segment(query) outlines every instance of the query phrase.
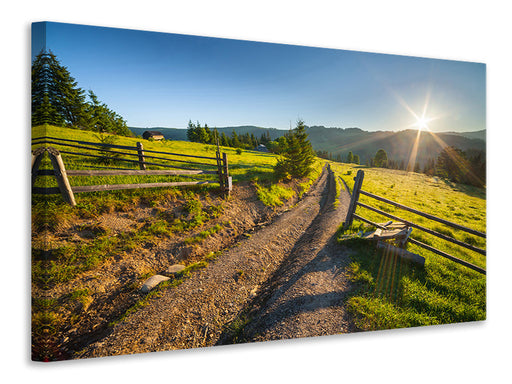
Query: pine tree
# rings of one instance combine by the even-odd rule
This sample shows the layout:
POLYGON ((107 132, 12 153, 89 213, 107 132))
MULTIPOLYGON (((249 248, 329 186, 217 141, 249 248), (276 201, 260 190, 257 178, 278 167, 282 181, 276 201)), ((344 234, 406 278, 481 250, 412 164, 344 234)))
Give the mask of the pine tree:
POLYGON ((106 132, 119 135, 130 136, 131 132, 128 128, 124 119, 116 113, 108 108, 106 104, 100 102, 98 98, 91 89, 87 94, 91 102, 84 104, 82 116, 79 121, 81 127, 90 130, 97 132, 106 132))
POLYGON ((239 148, 241 147, 241 143, 239 139, 239 137, 235 131, 234 129, 232 132, 232 134, 231 143, 232 147, 239 148))
POLYGON ((197 137, 195 129, 195 126, 190 119, 188 124, 187 131, 187 137, 188 141, 195 142, 197 141, 197 137))
POLYGON ((124 119, 105 104, 100 102, 95 94, 90 90, 88 94, 90 102, 86 101, 85 92, 79 86, 66 67, 62 66, 54 54, 50 51, 42 51, 34 60, 32 64, 32 126, 46 124, 113 133, 120 135, 131 136, 131 132, 128 128, 124 119))
POLYGON ((379 149, 376 154, 374 159, 374 163, 376 167, 381 167, 385 168, 387 167, 388 159, 387 154, 384 149, 379 149))
POLYGON ((286 139, 287 141, 287 149, 283 152, 282 156, 278 161, 274 168, 276 175, 281 178, 290 176, 293 177, 302 178, 307 176, 311 173, 313 165, 315 161, 315 155, 307 134, 305 128, 304 122, 299 120, 295 129, 289 133, 286 139))
POLYGON ((230 139, 226 136, 225 132, 222 132, 220 141, 220 145, 229 147, 231 144, 230 139))
POLYGON ((215 143, 214 142, 214 137, 211 130, 209 128, 207 124, 205 124, 204 129, 205 134, 204 135, 204 143, 211 144, 215 143))
POLYGON ((50 51, 42 51, 34 60, 32 64, 32 125, 48 124, 72 126, 77 127, 80 120, 84 112, 85 100, 84 91, 78 87, 76 81, 70 74, 66 67, 62 66, 54 54, 50 51))

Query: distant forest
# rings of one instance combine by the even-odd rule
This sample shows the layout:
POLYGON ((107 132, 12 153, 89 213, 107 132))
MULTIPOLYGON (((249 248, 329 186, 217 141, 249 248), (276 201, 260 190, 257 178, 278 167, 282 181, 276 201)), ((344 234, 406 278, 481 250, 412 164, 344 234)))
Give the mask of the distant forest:
MULTIPOLYGON (((468 184, 480 187, 486 185, 486 166, 485 141, 474 137, 485 137, 485 131, 467 133, 469 137, 459 133, 444 133, 435 135, 427 132, 418 135, 418 131, 384 132, 366 132, 356 128, 342 129, 319 127, 309 127, 306 131, 318 157, 338 162, 366 165, 372 167, 378 167, 416 172, 445 178, 458 183, 468 184), (339 152, 335 155, 327 150, 319 149, 318 141, 326 137, 339 146, 349 147, 349 144, 340 145, 340 138, 345 138, 348 143, 362 151, 362 155, 349 150, 346 157, 339 152), (416 158, 411 160, 412 149, 418 137, 416 158), (448 145, 447 141, 468 148, 463 150, 454 145, 448 145), (370 153, 378 144, 383 146, 370 153)), ((197 142, 215 144, 218 136, 220 145, 244 149, 254 149, 260 144, 264 144, 270 152, 280 154, 285 152, 288 147, 290 139, 290 131, 265 129, 261 128, 252 130, 248 127, 233 127, 230 134, 225 134, 230 128, 210 129, 206 123, 203 127, 198 121, 195 125, 189 120, 187 132, 187 140, 197 142), (261 135, 254 134, 261 130, 261 135)))
POLYGON ((264 145, 269 152, 280 154, 284 152, 287 148, 292 134, 291 131, 280 131, 282 135, 273 140, 269 130, 265 130, 258 138, 253 132, 237 133, 237 129, 232 129, 231 134, 226 135, 226 129, 222 129, 221 133, 217 128, 210 129, 207 124, 202 125, 198 122, 195 124, 189 121, 187 128, 187 141, 209 144, 217 144, 217 138, 219 145, 229 147, 250 150, 254 150, 260 145, 264 145))

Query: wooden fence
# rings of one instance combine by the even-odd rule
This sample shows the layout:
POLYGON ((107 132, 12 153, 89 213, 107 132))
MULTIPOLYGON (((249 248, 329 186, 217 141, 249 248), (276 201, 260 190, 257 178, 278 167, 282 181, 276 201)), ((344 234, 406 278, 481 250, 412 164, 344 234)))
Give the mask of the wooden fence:
POLYGON ((46 136, 32 139, 32 146, 39 146, 32 151, 32 193, 37 194, 62 194, 64 200, 72 205, 76 205, 74 194, 85 192, 164 187, 186 186, 219 183, 222 193, 228 196, 232 188, 232 179, 229 175, 227 153, 221 153, 218 144, 215 157, 197 156, 162 151, 144 150, 142 142, 137 142, 136 147, 102 143, 98 143, 58 138, 46 136), (117 184, 110 184, 75 186, 71 186, 67 176, 156 176, 176 176, 188 178, 194 178, 194 181, 180 181, 149 183, 117 184), (61 154, 66 154, 73 158, 77 157, 83 159, 84 157, 98 160, 104 163, 114 162, 116 164, 123 163, 138 167, 139 169, 92 165, 86 166, 96 169, 88 170, 66 170, 61 154), (37 176, 52 176, 56 178, 58 187, 38 187, 34 186, 37 176), (45 152, 49 156, 53 169, 39 169, 45 152), (217 175, 218 181, 196 179, 204 175, 217 175), (160 169, 148 170, 149 165, 160 169), (59 150, 50 144, 58 146, 59 150))
MULTIPOLYGON (((387 229, 383 226, 373 222, 355 213, 358 206, 368 209, 381 215, 404 224, 408 227, 417 229, 452 243, 483 255, 486 255, 486 251, 477 247, 454 238, 401 218, 382 210, 363 203, 359 202, 359 197, 361 194, 371 198, 391 205, 398 208, 418 215, 430 220, 435 221, 453 228, 479 237, 486 238, 486 234, 423 212, 415 209, 371 193, 361 190, 364 177, 364 171, 359 170, 355 178, 354 186, 348 211, 344 226, 345 229, 352 225, 353 219, 357 219, 382 229, 387 229)), ((486 270, 431 246, 409 237, 407 241, 474 270, 482 274, 486 274, 486 270)))

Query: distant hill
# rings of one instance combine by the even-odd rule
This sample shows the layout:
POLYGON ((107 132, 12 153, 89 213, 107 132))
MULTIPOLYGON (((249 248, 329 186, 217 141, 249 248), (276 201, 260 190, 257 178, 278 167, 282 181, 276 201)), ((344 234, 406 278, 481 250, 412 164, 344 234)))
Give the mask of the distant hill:
POLYGON ((478 139, 486 141, 486 130, 479 130, 481 131, 467 132, 461 132, 463 133, 455 132, 445 132, 448 134, 456 135, 461 136, 472 139, 478 139))
MULTIPOLYGON (((364 131, 358 128, 327 128, 320 126, 313 126, 308 129, 309 137, 314 149, 330 152, 335 156, 339 154, 342 158, 346 157, 349 151, 359 155, 362 163, 373 157, 379 149, 383 149, 388 153, 388 159, 408 161, 418 134, 417 130, 391 131, 380 131, 372 132, 364 131)), ((473 149, 485 151, 486 147, 485 135, 485 131, 465 133, 431 133, 427 131, 421 132, 418 144, 416 160, 422 165, 430 158, 436 158, 444 146, 454 146, 464 151, 473 149)))
MULTIPOLYGON (((350 151, 359 156, 363 164, 367 159, 372 158, 379 149, 383 149, 388 153, 388 159, 408 161, 417 136, 417 131, 413 130, 396 131, 377 131, 373 132, 365 131, 359 128, 327 128, 323 126, 313 126, 306 128, 313 147, 317 151, 321 150, 329 152, 335 157, 339 155, 344 159, 350 151)), ((433 134, 429 132, 421 132, 417 154, 417 161, 422 165, 430 158, 436 158, 444 146, 454 146, 465 151, 469 149, 486 151, 486 130, 472 132, 446 132, 433 134)), ((285 134, 287 130, 272 128, 266 128, 254 126, 238 126, 234 127, 221 127, 216 130, 229 136, 234 129, 239 134, 252 133, 257 139, 268 132, 273 140, 285 134)), ((141 136, 145 130, 156 130, 162 132, 165 138, 171 140, 187 140, 186 129, 157 127, 145 128, 130 127, 131 132, 141 136)))

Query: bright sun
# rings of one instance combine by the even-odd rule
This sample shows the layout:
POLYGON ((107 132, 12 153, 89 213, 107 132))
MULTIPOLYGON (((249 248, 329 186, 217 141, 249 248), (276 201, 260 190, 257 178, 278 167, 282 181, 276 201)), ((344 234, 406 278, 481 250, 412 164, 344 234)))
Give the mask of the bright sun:
POLYGON ((417 120, 415 124, 414 125, 418 127, 419 131, 420 130, 428 129, 428 122, 431 120, 423 116, 421 117, 417 117, 417 120))

